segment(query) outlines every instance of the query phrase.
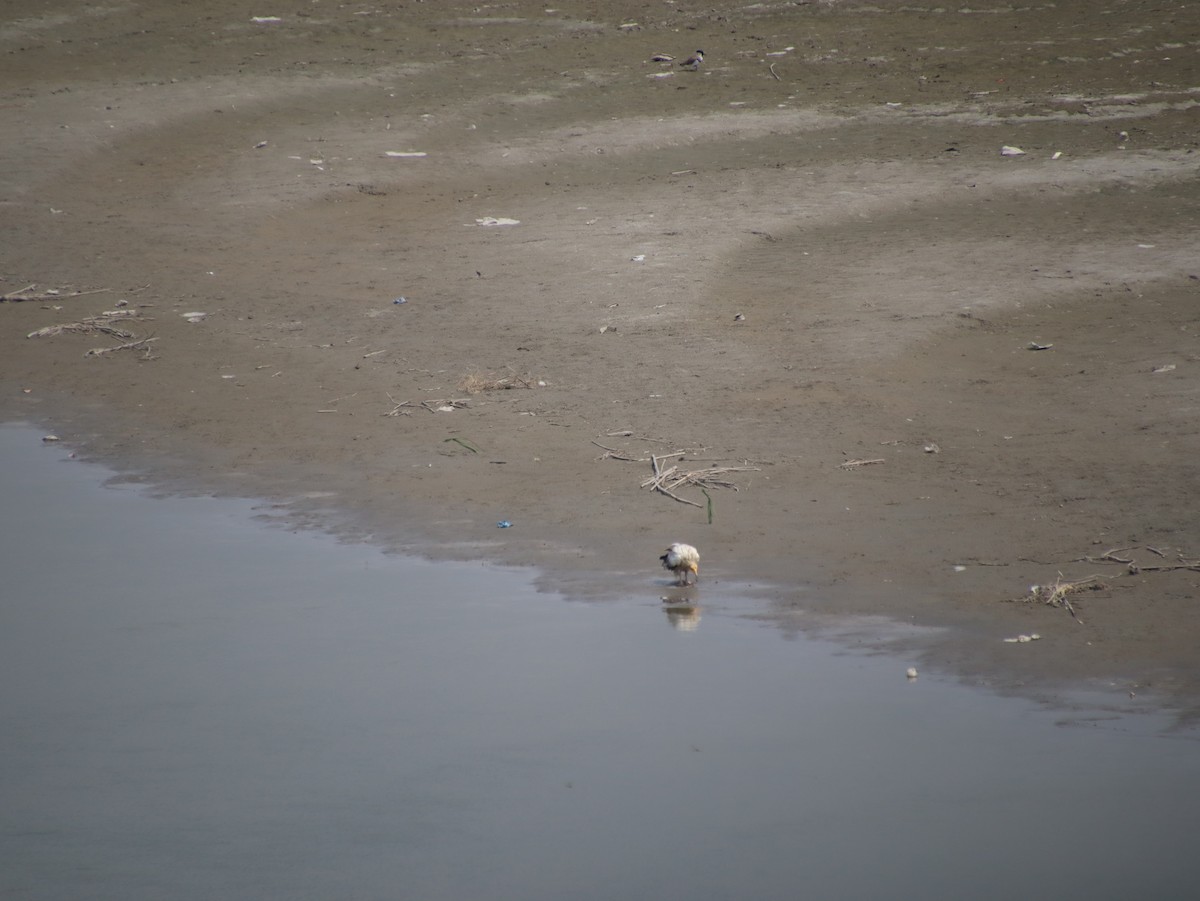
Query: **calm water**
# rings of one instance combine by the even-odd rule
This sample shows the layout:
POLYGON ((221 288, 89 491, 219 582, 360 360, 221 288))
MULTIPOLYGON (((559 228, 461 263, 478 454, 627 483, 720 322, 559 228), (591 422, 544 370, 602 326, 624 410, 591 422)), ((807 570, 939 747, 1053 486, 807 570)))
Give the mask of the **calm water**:
POLYGON ((454 899, 958 899, 1194 899, 1200 751, 1196 735, 1161 735, 1149 719, 1063 727, 1058 713, 929 677, 908 684, 903 660, 847 654, 833 644, 794 638, 741 618, 712 597, 696 630, 673 629, 663 612, 651 554, 644 597, 591 605, 536 593, 527 573, 484 566, 433 564, 264 526, 246 501, 151 498, 139 487, 103 485, 110 473, 41 443, 41 431, 0 425, 3 540, 0 544, 0 895, 34 899, 454 899))

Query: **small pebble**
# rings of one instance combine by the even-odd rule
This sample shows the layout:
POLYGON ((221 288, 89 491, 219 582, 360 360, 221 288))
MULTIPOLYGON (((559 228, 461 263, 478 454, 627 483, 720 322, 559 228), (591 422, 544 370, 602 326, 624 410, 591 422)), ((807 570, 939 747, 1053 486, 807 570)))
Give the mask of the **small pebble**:
POLYGON ((918 670, 914 667, 909 667, 906 672, 906 677, 910 680, 915 680, 918 676, 918 670))

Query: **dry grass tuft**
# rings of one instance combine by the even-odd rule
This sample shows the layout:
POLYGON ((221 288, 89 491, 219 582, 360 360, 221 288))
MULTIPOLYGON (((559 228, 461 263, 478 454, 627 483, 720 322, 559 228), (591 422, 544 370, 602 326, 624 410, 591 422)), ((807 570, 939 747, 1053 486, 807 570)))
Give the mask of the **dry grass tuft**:
POLYGON ((538 385, 537 380, 527 376, 521 376, 511 372, 504 376, 474 372, 463 377, 457 385, 460 390, 471 395, 489 391, 504 390, 519 388, 531 389, 538 385))

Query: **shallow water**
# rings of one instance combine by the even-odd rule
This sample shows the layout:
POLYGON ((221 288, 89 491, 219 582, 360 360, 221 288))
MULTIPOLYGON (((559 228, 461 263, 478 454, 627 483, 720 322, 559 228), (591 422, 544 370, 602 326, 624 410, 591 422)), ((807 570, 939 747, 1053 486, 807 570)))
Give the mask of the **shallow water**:
POLYGON ((1200 743, 1151 717, 1091 720, 962 687, 949 679, 904 679, 905 660, 847 653, 838 644, 789 636, 740 616, 732 599, 707 596, 698 629, 671 628, 649 560, 645 598, 576 604, 533 589, 531 573, 487 566, 425 562, 263 524, 248 500, 154 497, 96 465, 79 463, 26 426, 0 426, 3 541, 0 545, 0 735, 0 891, 10 897, 48 899, 512 899, 1075 898, 1193 898, 1200 743))

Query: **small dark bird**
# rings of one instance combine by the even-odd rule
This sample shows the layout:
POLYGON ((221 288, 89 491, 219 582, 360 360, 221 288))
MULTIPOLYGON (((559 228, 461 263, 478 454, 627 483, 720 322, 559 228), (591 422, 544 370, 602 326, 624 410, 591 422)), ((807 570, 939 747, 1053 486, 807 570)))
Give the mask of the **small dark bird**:
POLYGON ((684 61, 680 63, 681 67, 690 69, 694 71, 698 70, 704 59, 704 51, 698 49, 694 54, 684 61))

